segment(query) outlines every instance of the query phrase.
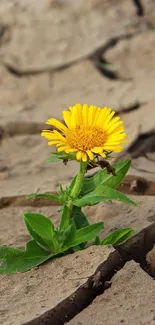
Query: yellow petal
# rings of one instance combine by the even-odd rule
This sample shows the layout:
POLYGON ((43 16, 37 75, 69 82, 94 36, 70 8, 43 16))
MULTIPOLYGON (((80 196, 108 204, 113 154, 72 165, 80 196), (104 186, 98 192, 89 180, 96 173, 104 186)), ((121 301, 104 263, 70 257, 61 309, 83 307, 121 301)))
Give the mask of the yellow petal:
POLYGON ((76 155, 77 160, 81 160, 82 156, 82 152, 80 151, 78 151, 76 155))
POLYGON ((72 107, 71 116, 71 127, 72 129, 76 128, 76 123, 77 111, 77 107, 75 106, 72 107))
POLYGON ((53 131, 44 130, 41 132, 41 136, 43 136, 48 139, 51 140, 49 139, 53 139, 54 135, 53 131))
POLYGON ((101 108, 97 108, 94 118, 93 124, 94 126, 98 126, 99 120, 100 122, 100 118, 102 111, 102 109, 101 108))
POLYGON ((77 109, 79 113, 81 111, 82 114, 82 105, 80 103, 76 103, 74 106, 70 106, 69 109, 71 112, 73 111, 76 106, 77 109))
POLYGON ((92 151, 88 150, 86 151, 88 156, 89 156, 90 160, 94 160, 94 153, 93 155, 92 151))
POLYGON ((113 142, 116 142, 121 140, 125 138, 126 138, 126 134, 124 133, 122 134, 116 134, 118 135, 113 134, 110 136, 109 137, 105 143, 106 144, 113 142))
POLYGON ((100 155, 101 157, 106 158, 106 154, 103 152, 101 152, 100 155))
POLYGON ((113 110, 107 117, 104 123, 104 127, 108 126, 108 125, 110 121, 113 122, 111 121, 113 116, 114 116, 115 112, 113 110))
POLYGON ((108 146, 104 146, 104 148, 106 151, 110 151, 119 152, 122 150, 122 146, 116 145, 112 145, 110 146, 109 144, 108 146))
POLYGON ((67 131, 67 127, 59 121, 57 119, 51 118, 45 123, 51 125, 55 127, 61 131, 65 133, 67 131))
POLYGON ((97 109, 97 107, 92 105, 92 106, 89 107, 88 116, 88 125, 91 126, 93 125, 96 113, 97 109))
POLYGON ((88 158, 87 159, 87 154, 84 152, 82 152, 82 160, 83 162, 87 162, 88 158))
POLYGON ((84 104, 83 107, 82 111, 83 123, 84 125, 88 125, 88 112, 89 108, 87 104, 84 104))
POLYGON ((58 132, 58 131, 55 130, 53 131, 55 138, 53 136, 53 139, 57 139, 62 141, 66 143, 67 143, 66 138, 67 137, 65 137, 58 132))
POLYGON ((58 145, 56 146, 61 145, 63 144, 61 143, 59 143, 58 140, 51 140, 53 141, 49 141, 48 144, 49 145, 58 145))
POLYGON ((121 121, 117 122, 115 125, 114 123, 111 127, 110 126, 106 132, 108 132, 109 135, 110 133, 114 132, 114 130, 121 126, 123 123, 123 121, 121 121))
POLYGON ((109 114, 110 114, 111 110, 110 108, 104 107, 105 108, 101 109, 100 114, 98 117, 98 119, 96 121, 96 125, 101 126, 99 127, 104 127, 104 122, 109 114))
POLYGON ((68 128, 71 128, 71 112, 67 111, 64 111, 62 112, 64 120, 68 128))
POLYGON ((41 136, 43 136, 47 138, 49 140, 62 140, 60 141, 66 142, 66 138, 61 135, 58 131, 54 130, 55 131, 44 130, 41 132, 41 136))
POLYGON ((95 147, 90 150, 95 153, 99 153, 103 151, 103 148, 101 147, 95 147))
POLYGON ((76 126, 81 125, 83 121, 82 118, 82 105, 78 103, 74 106, 76 106, 76 114, 75 119, 76 117, 76 126))
POLYGON ((114 117, 109 123, 109 127, 113 125, 114 124, 116 124, 119 120, 120 122, 120 117, 118 116, 114 117))
POLYGON ((69 148, 65 146, 63 146, 61 145, 57 150, 59 151, 57 152, 65 151, 69 148))
POLYGON ((120 117, 115 117, 111 119, 106 127, 106 131, 107 131, 112 127, 117 124, 120 120, 120 117))

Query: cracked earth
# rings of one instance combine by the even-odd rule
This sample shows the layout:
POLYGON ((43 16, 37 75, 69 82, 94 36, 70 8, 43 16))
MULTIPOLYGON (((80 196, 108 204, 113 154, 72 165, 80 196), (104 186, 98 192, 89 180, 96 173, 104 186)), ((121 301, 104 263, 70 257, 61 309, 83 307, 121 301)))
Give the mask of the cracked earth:
POLYGON ((134 237, 118 247, 90 247, 83 251, 52 261, 25 273, 0 276, 0 325, 61 325, 65 324, 76 325, 120 325, 151 325, 155 324, 155 197, 155 53, 155 0, 92 0, 88 1, 80 0, 0 0, 0 178, 0 243, 22 248, 29 238, 22 221, 22 211, 31 211, 45 214, 57 225, 59 221, 56 203, 37 198, 26 201, 26 195, 33 192, 56 192, 59 184, 68 185, 78 169, 78 165, 75 161, 62 168, 61 163, 50 165, 44 163, 50 153, 45 140, 40 137, 40 130, 45 127, 44 122, 50 117, 61 118, 61 111, 76 102, 112 107, 123 119, 130 143, 115 160, 132 158, 132 165, 119 190, 129 195, 141 206, 137 209, 118 202, 101 203, 95 207, 85 207, 90 222, 104 221, 105 227, 102 237, 120 227, 132 227, 136 230, 134 237))

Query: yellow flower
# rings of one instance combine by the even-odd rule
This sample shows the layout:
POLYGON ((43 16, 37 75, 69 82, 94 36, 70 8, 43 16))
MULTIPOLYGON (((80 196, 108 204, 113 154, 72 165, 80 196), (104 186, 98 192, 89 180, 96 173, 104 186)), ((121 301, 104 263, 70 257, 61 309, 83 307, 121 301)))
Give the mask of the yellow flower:
POLYGON ((69 111, 63 111, 63 116, 66 126, 56 119, 51 118, 45 123, 53 126, 59 130, 49 131, 51 130, 43 130, 41 135, 45 137, 49 140, 48 145, 56 145, 59 152, 71 153, 76 152, 76 159, 85 162, 89 160, 93 160, 95 158, 94 154, 101 156, 105 159, 106 155, 105 152, 109 151, 115 152, 119 152, 123 149, 122 144, 125 143, 124 138, 126 138, 126 134, 124 131, 123 121, 120 120, 120 117, 113 117, 115 112, 110 109, 106 107, 102 108, 95 106, 89 106, 86 104, 82 105, 80 104, 76 104, 72 107, 69 107, 69 111))

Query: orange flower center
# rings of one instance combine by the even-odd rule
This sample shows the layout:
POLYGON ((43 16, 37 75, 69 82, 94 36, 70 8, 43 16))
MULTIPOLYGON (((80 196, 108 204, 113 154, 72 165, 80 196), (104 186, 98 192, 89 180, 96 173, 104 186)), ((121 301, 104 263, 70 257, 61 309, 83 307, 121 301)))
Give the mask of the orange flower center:
POLYGON ((98 128, 94 127, 84 126, 78 126, 74 129, 70 129, 65 135, 66 135, 66 139, 71 148, 74 148, 80 151, 85 151, 90 150, 95 147, 103 147, 104 144, 107 138, 107 136, 103 129, 98 128))

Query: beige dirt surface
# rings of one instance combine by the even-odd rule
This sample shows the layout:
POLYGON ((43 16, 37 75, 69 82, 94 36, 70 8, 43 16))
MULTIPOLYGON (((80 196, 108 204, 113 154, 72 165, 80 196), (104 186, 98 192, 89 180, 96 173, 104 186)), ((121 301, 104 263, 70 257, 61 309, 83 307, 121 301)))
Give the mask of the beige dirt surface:
POLYGON ((127 325, 133 324, 138 325, 144 325, 148 324, 150 325, 154 325, 155 319, 154 313, 155 303, 155 282, 150 277, 150 276, 140 269, 139 265, 134 262, 128 262, 124 268, 118 273, 113 277, 112 284, 111 288, 107 290, 104 294, 96 298, 90 306, 80 314, 67 324, 72 325, 103 325, 101 324, 116 325, 120 324, 127 325))
MULTIPOLYGON (((30 238, 24 226, 22 215, 24 211, 41 213, 50 218, 57 227, 59 223, 58 206, 52 201, 39 200, 31 202, 25 199, 26 195, 35 192, 56 192, 60 183, 64 186, 69 184, 79 167, 77 162, 69 162, 66 167, 61 163, 51 165, 46 162, 54 148, 47 146, 47 141, 40 136, 41 129, 48 127, 44 124, 49 117, 62 118, 61 111, 78 102, 111 107, 119 114, 124 121, 129 142, 122 153, 112 160, 131 158, 132 162, 127 177, 119 188, 139 204, 138 208, 114 201, 83 208, 91 223, 103 221, 106 229, 100 234, 102 238, 118 228, 133 227, 135 234, 155 222, 155 88, 155 0, 148 0, 142 3, 142 15, 137 14, 139 10, 134 1, 122 0, 43 0, 0 0, 0 7, 0 244, 23 248, 30 238)), ((92 275, 98 265, 107 258, 112 248, 93 246, 83 251, 47 263, 28 272, 10 275, 0 275, 0 325, 19 325, 32 319, 55 307, 72 293, 92 275)), ((102 295, 96 298, 92 304, 70 321, 70 325, 96 324, 155 325, 154 312, 155 290, 153 280, 134 263, 130 262, 112 278, 112 286, 102 295)), ((94 174, 94 169, 88 174, 94 174)))
POLYGON ((87 279, 95 270, 99 263, 106 259, 111 251, 111 249, 106 247, 99 247, 90 247, 79 254, 78 252, 73 255, 68 256, 48 262, 41 267, 37 267, 27 272, 9 275, 5 275, 1 276, 1 285, 0 289, 2 302, 1 303, 1 324, 8 325, 19 325, 36 317, 51 308, 56 306, 59 302, 75 291, 80 285, 84 283, 87 279))

